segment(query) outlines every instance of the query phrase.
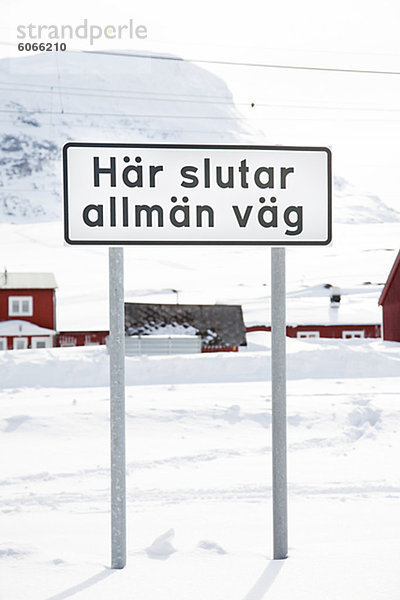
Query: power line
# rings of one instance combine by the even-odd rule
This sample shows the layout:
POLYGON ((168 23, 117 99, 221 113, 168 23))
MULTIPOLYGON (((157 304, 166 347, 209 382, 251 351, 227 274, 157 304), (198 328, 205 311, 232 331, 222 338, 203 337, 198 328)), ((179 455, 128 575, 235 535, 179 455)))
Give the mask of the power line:
MULTIPOLYGON (((233 116, 222 116, 169 114, 138 114, 116 113, 97 113, 88 111, 82 112, 64 111, 63 113, 54 111, 47 111, 31 109, 27 112, 36 116, 54 114, 62 117, 67 116, 83 116, 106 117, 116 117, 122 119, 132 118, 133 119, 153 118, 170 119, 203 119, 214 120, 253 121, 269 121, 272 119, 275 121, 342 121, 365 122, 376 122, 389 124, 395 122, 399 122, 400 119, 355 118, 346 116, 313 118, 301 117, 244 117, 243 115, 233 116)), ((20 111, 4 109, 0 109, 0 113, 17 114, 15 115, 24 116, 20 111)))
MULTIPOLYGON (((126 96, 112 93, 112 90, 107 94, 86 93, 80 92, 71 92, 63 90, 62 86, 56 85, 59 92, 65 95, 87 97, 100 97, 112 99, 139 100, 166 102, 171 102, 171 98, 150 98, 143 96, 126 96)), ((250 106, 250 103, 235 104, 232 100, 229 102, 210 100, 180 99, 174 95, 175 102, 193 103, 212 104, 218 104, 234 106, 241 105, 250 106)), ((52 94, 54 90, 52 89, 47 90, 37 89, 36 88, 35 93, 42 94, 52 94)), ((29 91, 27 90, 23 90, 10 87, 0 87, 1 91, 29 91)))
POLYGON ((174 56, 156 55, 144 55, 132 53, 113 52, 101 51, 91 51, 83 50, 84 53, 114 56, 122 56, 132 58, 148 59, 157 60, 176 61, 186 63, 190 63, 215 64, 248 67, 293 70, 325 72, 350 73, 380 75, 400 75, 400 71, 392 71, 365 69, 355 69, 332 67, 319 67, 299 65, 290 65, 244 62, 222 60, 204 59, 186 59, 174 56))
MULTIPOLYGON (((178 97, 187 97, 210 98, 233 100, 231 95, 222 96, 220 95, 209 95, 194 93, 190 94, 186 93, 160 92, 141 90, 137 90, 133 93, 131 90, 117 89, 115 91, 128 94, 133 94, 138 93, 146 95, 150 95, 178 97)), ((104 88, 96 88, 92 87, 90 88, 74 86, 67 86, 59 85, 60 89, 68 90, 69 89, 75 90, 94 91, 106 92, 110 93, 111 91, 104 88)), ((35 87, 49 88, 54 87, 48 84, 41 84, 37 83, 33 84, 27 82, 21 83, 13 81, 12 85, 35 87)), ((0 85, 10 85, 10 81, 0 81, 0 85)))
MULTIPOLYGON (((232 101, 228 102, 209 100, 179 99, 177 94, 173 94, 175 101, 194 104, 213 104, 226 105, 234 107, 269 108, 296 109, 325 110, 350 111, 383 112, 400 112, 400 108, 384 107, 352 106, 333 106, 313 105, 291 104, 270 103, 259 101, 236 102, 232 101)), ((171 98, 150 98, 139 96, 126 96, 118 94, 113 94, 111 90, 108 94, 98 94, 63 91, 66 95, 86 97, 100 97, 112 99, 141 100, 160 102, 170 102, 171 98)), ((35 93, 46 94, 54 94, 54 87, 52 86, 47 90, 35 89, 35 93)), ((11 87, 0 87, 1 91, 29 91, 11 87)), ((69 90, 67 86, 57 86, 58 89, 69 90)), ((164 96, 170 96, 166 92, 164 96)), ((200 98, 206 97, 204 96, 197 96, 200 98)), ((0 85, 5 85, 1 81, 0 85)), ((71 89, 80 89, 78 88, 69 88, 71 89)), ((80 88, 89 90, 88 88, 80 88)), ((135 94, 135 92, 130 93, 135 94)))
MULTIPOLYGON (((174 115, 162 114, 137 114, 115 113, 105 113, 83 112, 74 112, 64 111, 63 113, 54 111, 47 111, 30 109, 28 113, 39 115, 58 114, 61 116, 86 116, 105 117, 132 118, 155 118, 178 119, 200 119, 223 120, 240 120, 240 116, 234 117, 213 116, 201 115, 186 115, 178 114, 174 115)), ((0 109, 0 113, 8 113, 21 115, 20 111, 4 109, 0 109)))

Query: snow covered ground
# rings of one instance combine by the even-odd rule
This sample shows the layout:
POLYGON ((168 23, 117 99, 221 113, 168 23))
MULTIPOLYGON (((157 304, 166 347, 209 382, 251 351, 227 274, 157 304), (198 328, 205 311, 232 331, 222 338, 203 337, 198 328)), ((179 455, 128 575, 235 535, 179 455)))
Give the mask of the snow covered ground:
POLYGON ((399 498, 400 348, 394 343, 331 340, 307 341, 289 340, 288 423, 289 559, 272 562, 271 451, 271 410, 269 372, 269 335, 252 333, 249 350, 241 354, 127 359, 127 472, 128 566, 121 572, 110 571, 109 476, 109 407, 105 351, 101 348, 64 349, 2 353, 0 366, 2 374, 0 437, 2 462, 0 523, 1 597, 8 600, 124 599, 201 600, 287 600, 397 599, 400 580, 397 566, 400 550, 399 498))

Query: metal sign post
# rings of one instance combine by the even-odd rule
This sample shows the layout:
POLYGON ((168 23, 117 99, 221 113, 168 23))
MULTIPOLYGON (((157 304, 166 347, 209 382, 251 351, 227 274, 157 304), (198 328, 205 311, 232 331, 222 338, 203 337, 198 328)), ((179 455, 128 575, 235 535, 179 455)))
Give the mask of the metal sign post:
POLYGON ((271 346, 272 412, 272 450, 273 472, 273 555, 274 559, 285 559, 288 554, 287 501, 286 428, 286 348, 285 273, 285 248, 271 248, 271 346))
POLYGON ((123 281, 123 245, 273 245, 271 262, 272 272, 271 310, 272 338, 272 415, 274 559, 286 558, 288 553, 286 446, 285 246, 328 245, 332 238, 332 170, 330 149, 322 147, 167 144, 141 144, 82 142, 68 142, 63 149, 64 240, 70 245, 105 245, 110 247, 110 343, 111 444, 112 532, 112 568, 124 568, 126 560, 124 357, 125 351, 123 281))
POLYGON ((125 338, 124 317, 123 248, 109 247, 109 291, 110 325, 109 347, 110 365, 110 422, 111 444, 111 541, 112 557, 111 566, 115 569, 123 569, 126 564, 126 489, 125 446, 125 338))

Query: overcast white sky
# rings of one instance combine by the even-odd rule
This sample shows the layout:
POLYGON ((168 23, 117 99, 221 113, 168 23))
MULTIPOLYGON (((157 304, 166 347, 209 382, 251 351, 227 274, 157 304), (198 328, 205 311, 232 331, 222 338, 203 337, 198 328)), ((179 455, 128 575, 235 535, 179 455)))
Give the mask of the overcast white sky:
MULTIPOLYGON (((16 25, 40 24, 79 25, 86 17, 92 24, 117 25, 133 19, 134 23, 146 25, 149 34, 146 40, 128 41, 106 40, 96 42, 95 49, 130 49, 171 52, 189 59, 200 58, 274 64, 400 71, 400 49, 399 44, 400 3, 396 0, 339 0, 335 2, 283 0, 250 0, 236 4, 227 1, 203 0, 198 3, 173 0, 122 4, 97 1, 60 3, 22 0, 12 2, 0 0, 1 11, 0 30, 0 56, 21 55, 16 48, 16 25)), ((305 145, 324 145, 332 147, 336 174, 344 176, 365 190, 378 194, 389 204, 400 209, 398 141, 400 137, 400 75, 386 75, 282 70, 253 67, 202 65, 225 79, 238 102, 243 102, 242 112, 261 133, 256 142, 305 145)), ((69 42, 68 49, 83 49, 83 43, 73 44, 69 42)))

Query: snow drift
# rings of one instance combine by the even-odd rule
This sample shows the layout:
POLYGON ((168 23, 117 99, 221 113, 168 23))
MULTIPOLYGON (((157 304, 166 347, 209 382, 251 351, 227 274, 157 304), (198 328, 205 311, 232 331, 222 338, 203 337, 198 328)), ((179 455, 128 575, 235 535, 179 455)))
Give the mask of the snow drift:
MULTIPOLYGON (((126 357, 126 385, 148 385, 178 383, 205 383, 255 381, 269 380, 271 376, 270 367, 270 348, 257 345, 265 351, 247 351, 236 353, 223 353, 159 356, 126 357)), ((400 372, 400 344, 388 342, 362 340, 358 341, 325 339, 304 342, 288 338, 287 370, 289 379, 329 378, 396 377, 400 372)), ((106 347, 63 348, 31 350, 0 353, 1 387, 70 387, 72 381, 75 387, 90 387, 107 386, 109 382, 109 360, 106 347)))

